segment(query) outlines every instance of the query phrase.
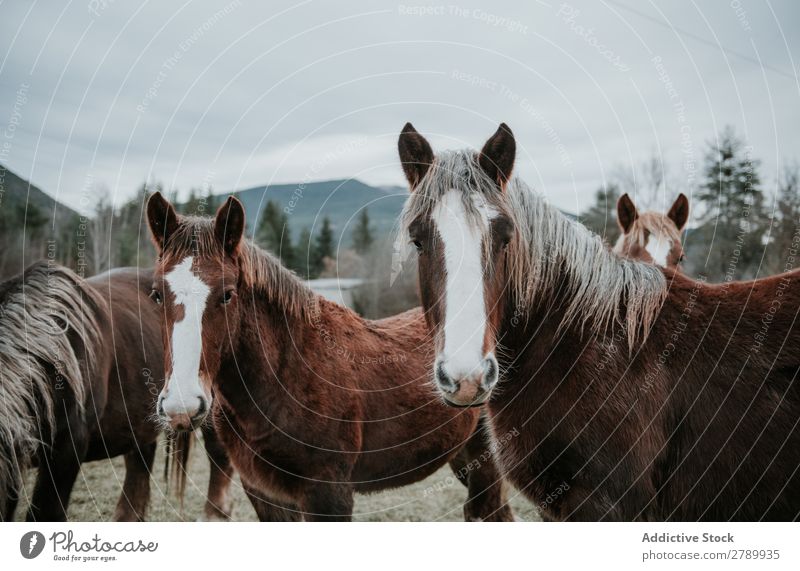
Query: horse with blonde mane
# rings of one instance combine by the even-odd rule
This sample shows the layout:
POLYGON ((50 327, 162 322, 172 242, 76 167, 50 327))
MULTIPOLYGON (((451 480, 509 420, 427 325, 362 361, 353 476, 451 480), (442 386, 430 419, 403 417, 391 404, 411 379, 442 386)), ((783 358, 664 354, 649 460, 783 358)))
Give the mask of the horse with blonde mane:
POLYGON ((754 281, 708 284, 670 269, 614 255, 597 235, 562 214, 512 174, 517 144, 509 128, 503 124, 478 152, 467 150, 434 153, 427 140, 408 123, 398 139, 399 156, 411 189, 401 222, 410 254, 416 249, 422 301, 435 339, 436 359, 430 373, 446 402, 458 407, 484 406, 494 438, 516 429, 520 435, 496 446, 495 455, 505 476, 542 509, 549 520, 722 520, 796 520, 800 515, 800 323, 800 270, 754 281))

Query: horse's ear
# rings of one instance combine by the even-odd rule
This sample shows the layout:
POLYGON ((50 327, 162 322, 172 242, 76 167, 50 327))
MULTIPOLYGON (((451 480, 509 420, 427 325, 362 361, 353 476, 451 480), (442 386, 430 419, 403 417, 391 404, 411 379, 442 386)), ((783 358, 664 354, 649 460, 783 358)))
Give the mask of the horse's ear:
POLYGON ((398 139, 398 147, 399 155, 404 172, 412 191, 419 183, 425 175, 432 164, 434 160, 434 155, 431 147, 427 140, 420 134, 415 129, 411 123, 406 123, 398 139))
POLYGON ((147 203, 147 217, 149 226, 153 240, 159 252, 163 251, 165 245, 168 239, 178 228, 178 224, 177 215, 174 208, 170 202, 164 198, 160 192, 157 192, 150 196, 147 203))
POLYGON ((237 250, 244 233, 245 227, 245 213, 243 205, 238 199, 233 196, 229 196, 225 203, 218 210, 215 217, 215 234, 217 238, 221 243, 226 253, 233 255, 237 250))
POLYGON ((510 129, 505 123, 501 123, 497 130, 484 145, 479 157, 479 163, 483 169, 500 187, 504 188, 511 175, 514 166, 516 151, 516 145, 514 136, 510 129))
POLYGON ((690 211, 689 200, 682 192, 674 202, 667 215, 675 224, 679 231, 682 230, 688 220, 690 211))
POLYGON ((617 206, 617 220, 619 225, 624 233, 628 233, 638 216, 637 209, 627 193, 625 193, 618 199, 617 206))

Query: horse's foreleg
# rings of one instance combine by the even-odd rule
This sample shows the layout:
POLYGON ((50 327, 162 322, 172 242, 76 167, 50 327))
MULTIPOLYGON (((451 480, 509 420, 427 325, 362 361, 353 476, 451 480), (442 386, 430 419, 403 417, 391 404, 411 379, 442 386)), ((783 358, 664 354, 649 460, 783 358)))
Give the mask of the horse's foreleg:
POLYGON ((204 425, 202 430, 205 449, 210 463, 210 477, 206 503, 204 510, 204 520, 209 521, 230 521, 232 514, 232 501, 230 495, 230 488, 234 471, 228 455, 221 443, 213 427, 204 425))
POLYGON ((150 478, 157 446, 157 441, 141 446, 125 455, 126 473, 122 492, 117 504, 113 517, 114 521, 144 521, 150 498, 150 478))
POLYGON ((351 521, 354 503, 354 494, 351 486, 343 484, 331 484, 317 483, 310 486, 303 503, 304 519, 308 521, 351 521))
POLYGON ((460 465, 459 470, 456 474, 459 479, 465 478, 468 489, 468 497, 464 505, 464 515, 466 521, 514 521, 513 511, 508 504, 503 479, 495 463, 488 445, 488 438, 483 426, 485 421, 482 417, 478 426, 457 457, 462 460, 455 465, 451 461, 451 466, 455 472, 456 465, 460 465))
POLYGON ((38 472, 31 502, 26 517, 26 521, 66 521, 70 495, 88 447, 88 437, 86 425, 82 422, 73 418, 71 426, 58 431, 52 445, 43 445, 39 454, 38 472))
POLYGON ((258 490, 242 481, 244 491, 254 508, 260 522, 279 521, 301 521, 301 514, 296 507, 286 505, 264 497, 258 490))

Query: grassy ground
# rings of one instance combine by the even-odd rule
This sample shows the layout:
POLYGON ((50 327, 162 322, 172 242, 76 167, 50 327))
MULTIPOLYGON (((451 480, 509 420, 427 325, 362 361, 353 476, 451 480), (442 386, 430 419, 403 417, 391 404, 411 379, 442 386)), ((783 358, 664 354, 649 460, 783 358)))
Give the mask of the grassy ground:
MULTIPOLYGON (((403 488, 376 494, 356 496, 354 519, 362 521, 463 521, 462 505, 466 496, 466 489, 454 479, 448 466, 423 481, 403 488)), ((120 493, 125 474, 124 461, 120 458, 84 464, 73 491, 69 508, 69 519, 73 521, 106 521, 111 519, 120 493)), ((202 515, 208 482, 209 464, 200 443, 194 448, 191 461, 185 501, 183 511, 175 497, 167 492, 163 477, 164 447, 162 442, 157 456, 151 486, 151 501, 148 517, 149 521, 195 521, 202 515)), ((233 516, 234 521, 256 521, 256 516, 237 479, 232 489, 234 503, 233 516)), ((508 494, 517 519, 527 521, 539 521, 539 516, 532 504, 523 498, 513 489, 509 487, 508 494)), ((17 513, 17 519, 24 517, 23 505, 17 513)), ((27 491, 32 490, 32 478, 28 479, 27 491)))

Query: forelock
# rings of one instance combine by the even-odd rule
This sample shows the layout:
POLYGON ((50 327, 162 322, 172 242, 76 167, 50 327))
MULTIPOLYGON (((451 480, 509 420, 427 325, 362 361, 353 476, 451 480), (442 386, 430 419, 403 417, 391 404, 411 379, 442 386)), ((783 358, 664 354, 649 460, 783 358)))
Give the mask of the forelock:
POLYGON ((408 228, 415 220, 432 218, 435 209, 449 191, 456 190, 461 192, 465 214, 470 224, 483 224, 484 217, 481 208, 487 206, 499 212, 508 212, 508 207, 505 203, 503 193, 499 191, 496 182, 491 179, 479 165, 477 153, 469 148, 455 151, 445 151, 438 154, 422 180, 407 201, 402 214, 400 231, 404 234, 408 232, 408 228))
POLYGON ((179 263, 188 256, 199 258, 220 257, 225 255, 224 250, 214 231, 214 219, 189 216, 180 216, 178 227, 169 237, 161 254, 162 264, 171 265, 179 263))

